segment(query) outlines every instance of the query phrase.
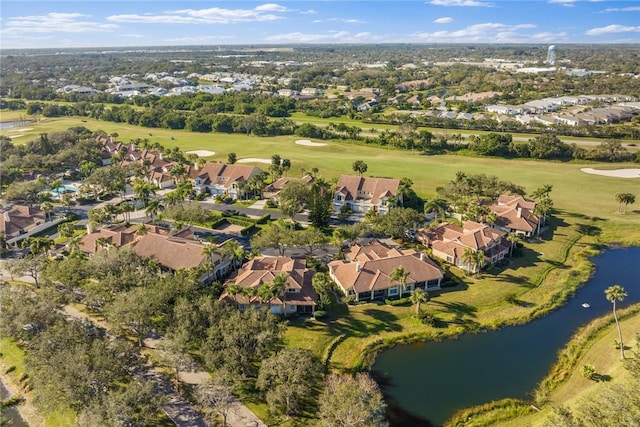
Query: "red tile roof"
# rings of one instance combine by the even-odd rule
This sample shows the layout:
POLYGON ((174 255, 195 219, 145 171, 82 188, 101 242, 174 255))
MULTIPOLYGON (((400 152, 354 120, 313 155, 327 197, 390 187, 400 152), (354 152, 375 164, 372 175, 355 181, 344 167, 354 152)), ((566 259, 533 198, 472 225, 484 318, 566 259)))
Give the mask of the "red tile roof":
POLYGON ((382 197, 396 197, 400 180, 387 178, 375 178, 347 175, 341 175, 336 186, 336 191, 344 194, 346 200, 368 200, 373 204, 379 204, 382 197))

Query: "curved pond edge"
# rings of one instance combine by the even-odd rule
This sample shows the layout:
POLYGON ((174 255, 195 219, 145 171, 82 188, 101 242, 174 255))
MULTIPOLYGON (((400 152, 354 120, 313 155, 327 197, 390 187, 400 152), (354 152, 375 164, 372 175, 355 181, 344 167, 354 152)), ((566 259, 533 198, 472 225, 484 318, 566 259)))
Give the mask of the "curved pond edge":
MULTIPOLYGON (((595 265, 591 260, 607 250, 638 246, 640 242, 633 241, 628 244, 621 244, 617 242, 590 242, 578 251, 573 251, 575 245, 583 236, 579 235, 570 241, 565 250, 562 263, 567 268, 567 274, 561 277, 563 286, 556 286, 557 290, 549 302, 519 317, 506 319, 499 323, 482 325, 476 328, 466 328, 448 333, 442 330, 430 328, 422 333, 413 333, 377 339, 365 346, 353 370, 370 370, 374 364, 379 353, 396 345, 459 338, 462 334, 486 332, 508 326, 526 324, 547 314, 565 305, 572 296, 591 279, 595 270, 595 265)), ((518 399, 504 399, 477 406, 459 409, 445 424, 446 426, 461 425, 454 423, 456 419, 466 419, 470 415, 475 417, 491 412, 495 412, 500 421, 507 421, 539 410, 535 405, 543 406, 550 393, 567 380, 575 365, 587 348, 581 349, 600 332, 615 321, 611 317, 603 316, 580 328, 571 338, 563 349, 558 352, 558 358, 551 368, 548 375, 544 377, 533 392, 535 397, 533 401, 526 401, 518 399), (458 418, 458 414, 463 414, 464 418, 458 418), (599 326, 594 329, 594 324, 599 326)), ((549 266, 536 281, 537 287, 548 280, 550 273, 561 267, 557 266, 549 266)), ((619 312, 625 319, 640 312, 640 303, 619 312)))
MULTIPOLYGON (((430 341, 439 341, 445 339, 456 339, 466 333, 481 333, 509 326, 523 325, 546 315, 566 304, 571 297, 592 277, 594 270, 594 265, 589 259, 597 256, 604 250, 619 247, 627 247, 616 243, 605 244, 599 243, 590 243, 573 255, 575 262, 569 265, 570 269, 563 287, 559 287, 548 303, 540 306, 520 317, 509 318, 497 323, 481 325, 472 328, 467 326, 462 327, 456 331, 446 332, 446 330, 432 328, 420 333, 403 334, 385 338, 379 338, 366 345, 353 369, 354 372, 369 370, 373 367, 377 356, 380 352, 398 345, 430 341)), ((569 258, 575 245, 583 236, 579 235, 570 241, 565 250, 561 264, 565 264, 569 258)), ((540 286, 548 277, 551 272, 561 268, 556 265, 552 265, 542 272, 536 283, 536 287, 540 286)))
MULTIPOLYGON (((616 322, 610 313, 593 320, 581 327, 574 333, 565 346, 558 353, 556 360, 545 377, 540 382, 533 392, 535 398, 531 402, 519 399, 501 399, 484 404, 461 409, 455 412, 445 423, 445 427, 464 426, 470 417, 481 423, 485 421, 487 425, 500 421, 511 421, 528 414, 541 410, 546 404, 551 393, 568 381, 580 360, 599 339, 605 330, 614 326, 616 322), (491 417, 490 419, 482 420, 483 416, 491 417)), ((640 302, 616 312, 620 321, 637 316, 640 312, 640 302)))

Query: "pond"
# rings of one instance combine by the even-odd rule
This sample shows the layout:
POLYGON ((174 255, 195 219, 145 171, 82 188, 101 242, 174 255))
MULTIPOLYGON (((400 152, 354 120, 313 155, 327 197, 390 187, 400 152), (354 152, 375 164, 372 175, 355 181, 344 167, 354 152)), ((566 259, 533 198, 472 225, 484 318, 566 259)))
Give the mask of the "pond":
POLYGON ((14 121, 12 122, 0 122, 0 129, 8 129, 16 127, 24 126, 30 124, 30 122, 28 121, 14 121))
MULTIPOLYGON (((623 303, 618 303, 618 308, 640 301, 640 247, 607 250, 592 260, 596 268, 593 276, 566 305, 546 316, 524 325, 507 327, 498 330, 477 334, 465 334, 458 339, 399 346, 382 352, 378 357, 373 369, 388 398, 390 405, 437 425, 441 425, 458 409, 485 403, 504 398, 530 399, 530 394, 547 373, 556 359, 557 352, 564 347, 577 328, 595 318, 611 312, 612 305, 604 297, 604 290, 614 284, 621 284, 629 294, 623 303), (585 302, 590 308, 583 308, 585 302)), ((429 425, 429 422, 416 422, 411 425, 429 425)))
MULTIPOLYGON (((15 427, 28 427, 28 425, 21 417, 18 410, 14 405, 1 411, 0 412, 0 425, 5 425, 15 427)), ((10 392, 5 388, 4 384, 0 380, 0 398, 5 399, 11 396, 10 392)))

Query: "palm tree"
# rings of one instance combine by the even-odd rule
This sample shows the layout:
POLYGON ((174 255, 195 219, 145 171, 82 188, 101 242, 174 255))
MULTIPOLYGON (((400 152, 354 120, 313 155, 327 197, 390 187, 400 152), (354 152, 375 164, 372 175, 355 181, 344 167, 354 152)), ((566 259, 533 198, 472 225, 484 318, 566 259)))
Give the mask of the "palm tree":
POLYGON ((485 262, 484 250, 479 250, 474 253, 473 260, 475 268, 476 269, 478 274, 485 262))
POLYGON ((467 266, 468 271, 473 272, 475 272, 475 269, 472 270, 472 265, 474 264, 475 260, 475 252, 474 250, 470 248, 466 248, 463 253, 461 257, 461 259, 467 266))
POLYGON ((619 337, 619 343, 621 360, 625 358, 624 353, 624 347, 621 330, 619 322, 616 311, 616 300, 621 302, 626 298, 627 294, 624 288, 620 285, 616 284, 605 289, 605 296, 608 301, 612 303, 613 309, 613 313, 617 328, 619 337))
POLYGON ((22 247, 28 246, 32 255, 37 255, 46 253, 50 249, 54 242, 48 237, 29 237, 24 239, 22 247))
POLYGON ((160 209, 160 201, 156 199, 153 199, 148 202, 147 207, 145 211, 145 215, 151 217, 152 222, 158 213, 160 209))
POLYGON ((616 201, 620 202, 619 203, 618 213, 623 214, 621 213, 626 213, 626 207, 627 205, 635 203, 635 195, 634 195, 630 193, 619 193, 615 195, 616 201), (625 207, 623 211, 622 207, 623 203, 625 207))
POLYGON ((212 273, 215 265, 215 261, 214 259, 215 255, 219 255, 218 252, 218 248, 215 246, 211 244, 207 244, 203 246, 201 254, 209 257, 209 260, 211 264, 212 270, 211 274, 212 273))
POLYGON ((237 295, 242 293, 242 287, 234 283, 230 283, 232 284, 227 285, 226 290, 227 294, 232 298, 233 298, 235 302, 237 307, 239 307, 239 304, 237 299, 237 295))
POLYGON ((241 265, 245 255, 245 251, 238 241, 234 240, 228 240, 222 247, 222 252, 225 256, 229 258, 233 270, 237 269, 241 265))
POLYGON ((40 205, 40 209, 42 210, 45 215, 45 221, 47 221, 51 219, 51 212, 53 208, 53 205, 49 202, 45 201, 40 205))
POLYGON ((276 276, 275 276, 271 284, 272 294, 281 298, 282 304, 282 308, 284 316, 287 316, 286 304, 287 284, 287 280, 288 276, 284 273, 282 273, 276 276))
POLYGON ((406 178, 401 178, 397 191, 397 199, 401 207, 404 207, 405 199, 411 192, 413 183, 412 179, 406 178))
POLYGON ((513 232, 509 232, 507 236, 507 239, 510 243, 510 255, 509 253, 510 259, 513 255, 513 250, 516 243, 519 238, 517 234, 513 232))
POLYGON ((416 288, 410 296, 411 303, 416 305, 416 315, 417 317, 420 313, 420 307, 421 303, 425 303, 429 301, 431 299, 430 298, 427 292, 426 292, 421 288, 416 288))
POLYGON ((95 240, 94 247, 95 245, 94 249, 97 253, 98 248, 107 249, 109 248, 110 244, 110 242, 108 238, 104 237, 99 237, 95 240))
POLYGON ((136 231, 135 235, 141 236, 145 235, 148 233, 148 229, 145 224, 140 224, 140 225, 136 231))
POLYGON ((155 194, 157 188, 153 185, 142 181, 137 181, 133 186, 133 191, 137 199, 141 200, 145 208, 149 202, 151 195, 155 194))
POLYGON ((400 298, 406 290, 407 282, 407 278, 409 274, 402 266, 398 266, 393 269, 389 277, 393 281, 398 281, 401 287, 400 298))
POLYGON ((539 237, 541 225, 545 223, 547 214, 550 212, 553 206, 553 201, 548 197, 542 197, 536 204, 534 210, 534 214, 538 215, 538 220, 536 233, 539 237))
POLYGON ((434 212, 434 223, 437 219, 439 214, 444 218, 446 215, 446 211, 448 206, 447 202, 443 199, 435 198, 437 199, 432 199, 428 201, 425 205, 424 211, 425 213, 434 212))

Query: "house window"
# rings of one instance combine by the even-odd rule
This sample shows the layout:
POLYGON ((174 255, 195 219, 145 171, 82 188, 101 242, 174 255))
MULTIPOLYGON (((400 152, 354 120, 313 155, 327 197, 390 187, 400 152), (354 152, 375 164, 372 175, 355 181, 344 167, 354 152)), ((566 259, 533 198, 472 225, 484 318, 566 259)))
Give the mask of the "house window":
POLYGON ((447 262, 448 262, 452 263, 453 261, 453 257, 449 256, 446 257, 447 262))
POLYGON ((397 286, 393 286, 395 287, 390 287, 388 291, 388 295, 391 296, 397 296, 399 291, 397 286))
POLYGON ((298 289, 294 288, 287 288, 287 293, 298 293, 299 291, 298 289))

